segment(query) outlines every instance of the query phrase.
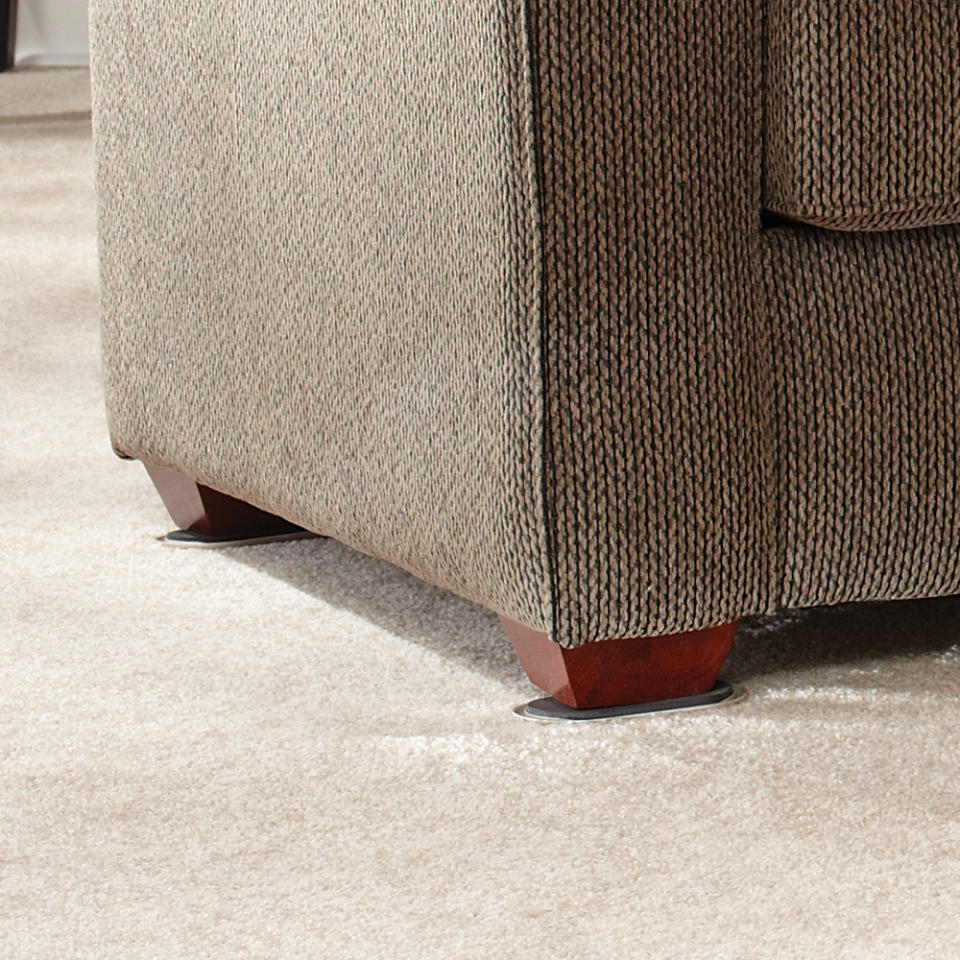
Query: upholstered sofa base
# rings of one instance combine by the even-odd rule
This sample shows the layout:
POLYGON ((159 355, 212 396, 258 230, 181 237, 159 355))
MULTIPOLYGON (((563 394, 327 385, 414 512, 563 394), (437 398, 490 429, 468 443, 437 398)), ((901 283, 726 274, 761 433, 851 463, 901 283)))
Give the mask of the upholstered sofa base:
MULTIPOLYGON (((567 649, 552 641, 546 633, 537 631, 501 616, 503 627, 530 680, 551 697, 570 708, 590 710, 703 696, 713 690, 720 670, 739 627, 738 622, 670 636, 607 639, 567 649)), ((146 470, 172 518, 181 530, 202 543, 254 542, 263 539, 306 533, 302 527, 197 482, 173 469, 145 462, 146 470)))

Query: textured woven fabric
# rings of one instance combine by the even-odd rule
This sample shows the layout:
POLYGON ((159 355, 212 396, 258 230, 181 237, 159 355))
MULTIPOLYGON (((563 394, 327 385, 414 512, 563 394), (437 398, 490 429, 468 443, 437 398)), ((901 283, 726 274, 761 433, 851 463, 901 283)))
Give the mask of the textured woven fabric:
POLYGON ((760 224, 765 190, 765 7, 758 0, 660 5, 630 0, 378 4, 209 2, 188 11, 171 3, 93 2, 106 384, 113 442, 123 453, 157 462, 404 567, 571 645, 609 637, 679 632, 782 606, 960 592, 956 402, 960 392, 960 235, 951 227, 868 234, 760 224))
POLYGON ((764 202, 769 209, 792 218, 836 229, 868 231, 960 222, 960 6, 951 0, 769 0, 766 71, 764 202))
POLYGON ((545 624, 545 553, 541 498, 538 272, 533 217, 533 162, 521 133, 527 120, 518 8, 487 0, 450 4, 264 3, 251 0, 211 0, 187 5, 166 0, 95 0, 92 21, 106 390, 114 445, 128 455, 159 463, 373 554, 526 622, 545 624))
POLYGON ((756 3, 654 5, 634 0, 604 0, 588 6, 570 0, 538 4, 533 22, 542 126, 543 238, 551 541, 555 558, 554 599, 558 636, 582 639, 664 633, 728 620, 771 603, 776 549, 770 337, 759 294, 759 90, 762 17, 756 3))
POLYGON ((765 234, 764 261, 771 325, 776 332, 777 434, 778 486, 776 527, 782 537, 779 606, 805 606, 853 599, 937 596, 960 592, 960 430, 960 228, 944 227, 891 233, 848 234, 815 230, 771 230, 765 234))

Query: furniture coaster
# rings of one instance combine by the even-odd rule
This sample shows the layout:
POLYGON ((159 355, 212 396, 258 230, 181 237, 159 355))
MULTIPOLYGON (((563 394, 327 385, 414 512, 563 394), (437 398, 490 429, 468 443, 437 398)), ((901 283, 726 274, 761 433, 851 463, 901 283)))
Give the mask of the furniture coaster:
POLYGON ((306 530, 296 530, 270 535, 246 537, 216 536, 207 535, 187 530, 175 530, 160 538, 161 543, 172 547, 183 548, 215 548, 254 545, 317 537, 318 535, 306 530))
POLYGON ((715 686, 707 693, 686 697, 636 704, 597 708, 574 708, 548 697, 534 700, 514 708, 514 714, 524 719, 542 721, 561 721, 568 722, 603 721, 634 718, 669 712, 689 711, 719 706, 727 706, 745 699, 748 692, 719 679, 715 686))

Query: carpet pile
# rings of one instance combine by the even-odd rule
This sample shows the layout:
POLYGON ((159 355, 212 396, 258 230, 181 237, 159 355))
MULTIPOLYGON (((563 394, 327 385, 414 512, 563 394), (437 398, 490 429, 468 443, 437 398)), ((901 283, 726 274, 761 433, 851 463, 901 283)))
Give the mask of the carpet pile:
POLYGON ((631 960, 747 958, 939 958, 960 957, 960 598, 789 612, 745 623, 724 676, 750 690, 748 700, 730 708, 607 724, 560 726, 520 721, 510 708, 536 695, 514 661, 493 615, 379 562, 322 539, 218 551, 176 551, 156 540, 171 525, 140 466, 113 458, 107 437, 99 380, 95 215, 87 81, 84 71, 20 71, 0 76, 0 731, 0 956, 25 960, 80 958, 219 958, 631 960))

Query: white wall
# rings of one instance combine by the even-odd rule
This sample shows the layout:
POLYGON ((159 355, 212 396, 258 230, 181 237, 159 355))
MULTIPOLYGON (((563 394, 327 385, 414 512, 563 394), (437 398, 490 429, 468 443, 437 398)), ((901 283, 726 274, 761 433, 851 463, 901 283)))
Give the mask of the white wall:
POLYGON ((86 64, 88 60, 88 25, 87 0, 19 0, 17 32, 16 63, 26 65, 69 65, 86 64))

